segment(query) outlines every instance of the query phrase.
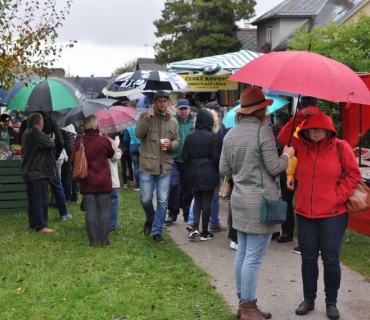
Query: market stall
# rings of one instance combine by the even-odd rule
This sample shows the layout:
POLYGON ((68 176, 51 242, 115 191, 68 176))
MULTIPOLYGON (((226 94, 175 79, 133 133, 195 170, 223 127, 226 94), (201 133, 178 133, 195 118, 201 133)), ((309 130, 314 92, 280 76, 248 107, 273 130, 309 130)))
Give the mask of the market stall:
POLYGON ((6 116, 1 116, 0 127, 0 214, 27 212, 27 207, 28 205, 27 200, 26 185, 21 173, 21 147, 18 143, 17 139, 14 139, 17 134, 19 129, 19 125, 13 125, 9 123, 6 116))
POLYGON ((187 60, 176 62, 168 63, 167 66, 168 71, 179 73, 190 85, 185 92, 191 92, 198 103, 197 107, 202 107, 202 104, 205 104, 209 98, 217 95, 218 103, 223 106, 230 107, 234 106, 239 98, 241 91, 247 86, 244 84, 226 80, 229 76, 242 67, 263 54, 247 50, 240 50, 240 51, 218 55, 187 60))
POLYGON ((28 205, 27 198, 26 185, 24 180, 21 174, 21 160, 0 160, 0 175, 1 179, 0 184, 0 214, 7 214, 14 213, 27 212, 28 205))
MULTIPOLYGON (((352 104, 342 103, 341 107, 342 138, 348 142, 354 150, 356 156, 358 161, 362 177, 366 184, 370 187, 370 149, 363 148, 361 139, 370 128, 370 100, 368 105, 362 105, 351 103, 352 104)), ((370 235, 370 210, 369 210, 362 213, 351 215, 349 217, 348 227, 354 231, 368 235, 370 235)), ((359 76, 370 90, 370 74, 360 74, 359 76)))

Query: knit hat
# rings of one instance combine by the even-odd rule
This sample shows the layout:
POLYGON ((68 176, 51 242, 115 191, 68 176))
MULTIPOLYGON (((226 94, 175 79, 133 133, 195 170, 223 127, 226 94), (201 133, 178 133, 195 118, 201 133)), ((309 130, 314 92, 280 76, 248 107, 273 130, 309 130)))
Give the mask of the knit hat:
POLYGON ((223 110, 222 109, 222 107, 215 101, 210 101, 212 102, 208 102, 205 106, 205 108, 212 110, 219 111, 223 110))
POLYGON ((285 108, 281 108, 276 111, 276 117, 279 118, 285 123, 289 122, 290 118, 288 110, 285 108))

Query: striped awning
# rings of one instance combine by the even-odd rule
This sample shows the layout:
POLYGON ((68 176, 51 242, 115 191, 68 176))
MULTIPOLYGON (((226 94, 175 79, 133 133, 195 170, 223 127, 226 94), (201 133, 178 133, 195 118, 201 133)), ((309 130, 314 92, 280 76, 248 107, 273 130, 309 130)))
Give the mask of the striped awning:
POLYGON ((188 60, 177 62, 168 63, 166 67, 168 71, 179 73, 187 73, 192 72, 201 73, 205 75, 227 74, 231 74, 242 67, 249 62, 261 55, 263 53, 258 53, 248 50, 241 50, 241 51, 219 55, 188 60))

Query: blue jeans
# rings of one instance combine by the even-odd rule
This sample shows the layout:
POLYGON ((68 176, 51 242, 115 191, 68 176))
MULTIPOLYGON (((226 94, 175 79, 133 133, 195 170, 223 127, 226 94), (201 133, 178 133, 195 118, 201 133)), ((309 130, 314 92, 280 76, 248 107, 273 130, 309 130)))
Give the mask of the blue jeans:
POLYGON ((194 206, 194 197, 191 202, 191 203, 189 211, 188 222, 189 225, 193 225, 194 223, 194 210, 193 212, 194 206))
POLYGON ((66 200, 66 201, 70 201, 71 196, 72 192, 72 166, 70 162, 69 161, 62 163, 61 174, 61 179, 62 185, 64 192, 66 200))
POLYGON ((220 223, 219 217, 220 199, 219 195, 220 183, 219 184, 215 189, 213 195, 211 207, 210 226, 210 228, 214 228, 218 226, 220 223))
POLYGON ((119 188, 112 188, 112 190, 110 194, 110 200, 109 207, 110 217, 109 228, 112 229, 117 229, 118 227, 118 221, 119 201, 119 188))
POLYGON ((135 150, 136 151, 130 151, 131 158, 134 169, 134 176, 136 184, 136 188, 140 189, 140 173, 139 168, 140 164, 139 159, 139 151, 135 150))
POLYGON ((49 182, 54 195, 58 211, 59 211, 59 215, 62 217, 68 213, 65 194, 62 185, 59 172, 57 166, 55 166, 56 172, 55 177, 49 182))
POLYGON ((259 269, 259 267, 264 257, 271 240, 272 234, 250 234, 239 231, 237 231, 238 242, 238 246, 235 258, 234 267, 234 271, 236 283, 236 292, 241 302, 248 302, 256 300, 256 292, 259 269))
POLYGON ((27 181, 26 185, 27 187, 28 209, 29 228, 38 231, 47 226, 48 216, 48 191, 49 179, 38 179, 30 181, 27 181))
MULTIPOLYGON (((219 186, 215 188, 213 195, 211 207, 211 214, 209 224, 210 224, 210 228, 214 228, 218 226, 220 224, 219 215, 220 199, 219 194, 220 184, 219 186)), ((188 224, 194 224, 194 212, 193 214, 194 198, 191 203, 189 211, 188 224)))
POLYGON ((162 233, 164 223, 167 209, 170 181, 170 175, 164 175, 161 171, 161 175, 154 175, 142 172, 140 172, 140 201, 146 215, 146 221, 154 221, 152 231, 153 235, 162 233), (154 210, 153 199, 153 193, 156 188, 157 202, 157 206, 154 210))
POLYGON ((302 264, 301 268, 303 285, 304 300, 311 302, 315 301, 317 294, 317 284, 319 273, 318 263, 319 251, 320 249, 324 270, 324 281, 326 300, 326 304, 336 305, 338 292, 341 280, 340 253, 343 236, 347 226, 348 218, 348 214, 343 214, 327 218, 313 219, 309 219, 297 214, 296 216, 297 226, 298 241, 301 253, 302 264))
POLYGON ((180 211, 180 205, 182 208, 184 220, 188 220, 190 205, 193 197, 192 190, 190 184, 190 170, 189 166, 183 163, 174 162, 172 167, 170 183, 170 192, 168 204, 168 214, 175 222, 180 211))

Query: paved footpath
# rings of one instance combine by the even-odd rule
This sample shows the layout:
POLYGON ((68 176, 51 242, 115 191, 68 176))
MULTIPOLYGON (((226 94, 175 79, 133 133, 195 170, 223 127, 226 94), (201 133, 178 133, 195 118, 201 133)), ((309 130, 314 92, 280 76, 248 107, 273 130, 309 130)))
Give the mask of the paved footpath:
MULTIPOLYGON (((323 286, 321 259, 320 260, 320 274, 318 294, 315 310, 304 316, 295 315, 295 309, 303 299, 300 269, 300 255, 293 253, 293 248, 297 245, 296 241, 283 244, 272 241, 260 269, 257 292, 258 304, 262 309, 272 313, 272 318, 278 320, 289 320, 293 319, 310 320, 328 319, 326 315, 323 286)), ((174 242, 193 259, 194 263, 203 269, 208 273, 215 288, 225 299, 232 309, 236 312, 238 302, 235 293, 235 285, 233 271, 233 263, 236 251, 230 249, 229 245, 228 232, 222 232, 214 233, 214 239, 210 241, 188 240, 186 228, 187 223, 183 222, 182 215, 178 222, 166 228, 174 242)), ((342 265, 342 279, 337 306, 341 315, 340 320, 370 320, 370 280, 342 265)), ((220 213, 221 224, 226 225, 228 201, 222 201, 220 213)))

